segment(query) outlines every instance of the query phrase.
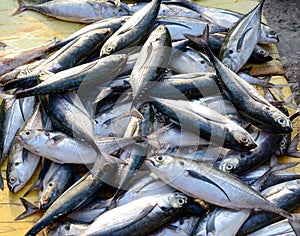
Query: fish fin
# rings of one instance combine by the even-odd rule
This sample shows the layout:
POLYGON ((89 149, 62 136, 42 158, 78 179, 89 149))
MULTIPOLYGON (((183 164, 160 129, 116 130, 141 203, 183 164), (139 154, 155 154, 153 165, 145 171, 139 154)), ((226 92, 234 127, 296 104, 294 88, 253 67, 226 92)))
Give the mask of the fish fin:
POLYGON ((56 145, 66 138, 66 136, 62 135, 57 135, 53 137, 50 139, 54 141, 54 143, 52 144, 56 145))
POLYGON ((40 183, 41 182, 37 181, 24 193, 23 197, 25 197, 36 188, 39 188, 40 184, 40 183))
POLYGON ((300 213, 296 213, 298 214, 291 214, 289 218, 288 216, 288 221, 294 231, 296 235, 296 236, 300 236, 300 213))
POLYGON ((22 214, 15 218, 15 220, 20 220, 28 216, 40 211, 39 208, 27 200, 23 198, 20 198, 20 199, 22 203, 25 208, 25 212, 22 213, 22 214))
POLYGON ((241 49, 246 35, 252 28, 253 27, 251 27, 247 29, 239 39, 237 43, 237 47, 236 48, 237 52, 240 52, 241 49))
POLYGON ((18 0, 18 9, 10 16, 14 16, 19 14, 26 10, 26 6, 22 0, 18 0))
POLYGON ((138 119, 143 121, 144 119, 143 115, 136 109, 134 107, 131 111, 130 115, 138 119))
POLYGON ((300 158, 300 150, 299 152, 297 148, 299 141, 300 133, 298 133, 291 142, 288 147, 287 151, 287 155, 290 156, 300 158))
POLYGON ((199 173, 192 170, 186 170, 187 173, 192 177, 203 181, 213 185, 216 187, 225 195, 229 202, 231 202, 231 201, 228 195, 224 189, 219 185, 215 183, 215 182, 203 175, 202 175, 199 173))
POLYGON ((146 142, 152 146, 156 148, 161 148, 162 146, 159 142, 157 138, 160 135, 169 129, 170 129, 170 128, 173 124, 171 123, 167 125, 160 128, 154 132, 153 132, 146 137, 145 142, 146 142))
POLYGON ((126 165, 126 162, 113 156, 103 152, 101 152, 101 154, 106 163, 111 164, 121 164, 126 165))

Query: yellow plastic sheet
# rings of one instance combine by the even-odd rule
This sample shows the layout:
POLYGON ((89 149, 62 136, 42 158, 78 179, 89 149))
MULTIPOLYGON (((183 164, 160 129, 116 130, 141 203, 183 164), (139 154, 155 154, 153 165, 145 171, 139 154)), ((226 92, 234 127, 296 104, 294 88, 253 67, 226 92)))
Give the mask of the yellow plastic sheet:
MULTIPOLYGON (((78 24, 60 21, 49 17, 44 16, 38 13, 27 11, 19 15, 12 17, 11 14, 18 8, 17 1, 5 1, 1 0, 0 3, 0 41, 8 45, 4 50, 0 50, 0 56, 14 51, 40 45, 54 37, 61 39, 65 38, 83 26, 82 24, 78 24)), ((4 191, 0 191, 0 235, 9 236, 24 235, 41 216, 38 214, 19 221, 14 221, 15 218, 24 211, 24 209, 19 199, 34 181, 36 176, 29 182, 25 188, 16 194, 10 193, 6 184, 6 162, 1 166, 2 176, 4 177, 5 187, 4 191)), ((262 76, 271 74, 274 75, 271 82, 280 84, 287 83, 278 53, 275 45, 266 45, 265 48, 270 52, 274 59, 270 62, 260 65, 255 65, 251 72, 253 75, 262 76)), ((240 0, 203 0, 198 2, 203 5, 228 9, 244 13, 249 11, 257 5, 258 1, 240 0)), ((35 191, 25 198, 34 203, 37 203, 37 191, 35 191)), ((300 131, 299 118, 294 123, 294 129, 293 136, 300 131)), ((279 159, 282 162, 298 161, 298 160, 287 157, 279 159)), ((284 88, 284 94, 287 98, 291 93, 290 88, 284 88)), ((300 173, 300 168, 295 166, 291 171, 300 173)), ((39 235, 44 235, 42 231, 39 235)))

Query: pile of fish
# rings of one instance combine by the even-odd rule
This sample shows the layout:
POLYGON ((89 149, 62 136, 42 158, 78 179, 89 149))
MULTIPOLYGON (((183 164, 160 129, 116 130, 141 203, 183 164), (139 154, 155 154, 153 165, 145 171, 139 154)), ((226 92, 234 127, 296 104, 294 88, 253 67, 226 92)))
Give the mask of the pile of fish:
MULTIPOLYGON (((62 41, 54 39, 41 46, 0 57, 1 137, 1 164, 7 156, 6 182, 9 190, 14 193, 25 187, 40 164, 37 182, 28 189, 24 197, 34 189, 38 189, 38 207, 21 197, 26 211, 16 219, 21 219, 38 211, 43 211, 43 215, 25 235, 35 235, 45 228, 49 235, 220 235, 224 236, 243 235, 300 235, 300 215, 289 213, 300 204, 300 175, 285 170, 299 163, 279 164, 277 158, 285 155, 300 157, 297 147, 299 134, 291 141, 292 123, 299 113, 288 114, 286 106, 295 107, 289 100, 282 100, 281 88, 288 85, 275 85, 269 82, 269 78, 253 78, 244 67, 247 62, 258 64, 270 61, 273 57, 259 45, 279 42, 276 32, 261 22, 263 1, 245 15, 222 9, 205 7, 186 0, 155 0, 130 4, 120 2, 91 0, 57 0, 29 6, 18 0, 20 6, 14 16, 28 9, 62 20, 88 24, 62 41), (264 87, 263 97, 251 84, 264 87)), ((1 176, 1 189, 5 185, 1 176)))

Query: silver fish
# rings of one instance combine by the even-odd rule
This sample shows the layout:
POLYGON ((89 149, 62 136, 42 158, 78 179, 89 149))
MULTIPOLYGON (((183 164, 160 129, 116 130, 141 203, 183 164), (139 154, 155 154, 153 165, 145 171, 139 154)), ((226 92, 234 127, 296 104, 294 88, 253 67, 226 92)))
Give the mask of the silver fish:
POLYGON ((259 39, 260 31, 260 25, 263 5, 264 1, 261 2, 261 3, 237 22, 235 24, 229 31, 226 36, 224 40, 221 48, 219 57, 223 64, 233 71, 236 72, 240 70, 246 63, 250 57, 259 39))
POLYGON ((108 211, 99 216, 82 234, 83 235, 146 235, 154 231, 174 218, 183 206, 186 204, 187 200, 186 196, 180 193, 170 193, 168 194, 163 194, 145 197, 132 201, 131 202, 108 211), (138 232, 136 229, 139 225, 143 227, 138 232))
POLYGON ((161 155, 157 156, 155 155, 147 158, 146 161, 147 166, 161 179, 168 184, 180 191, 192 197, 201 199, 209 203, 228 208, 235 209, 259 209, 278 214, 288 219, 297 236, 300 234, 300 216, 291 214, 273 204, 252 188, 245 184, 237 178, 229 175, 204 163, 200 163, 175 156, 161 155), (243 197, 243 201, 239 200, 243 197))
POLYGON ((106 42, 102 47, 100 53, 100 57, 109 55, 115 52, 130 46, 134 46, 144 37, 148 34, 154 24, 155 19, 158 13, 161 1, 162 0, 153 0, 141 9, 132 15, 129 20, 124 23, 106 42))
POLYGON ((127 10, 121 7, 114 4, 110 1, 101 1, 83 0, 79 1, 73 0, 55 0, 37 5, 27 6, 20 0, 18 0, 19 8, 12 14, 15 15, 19 14, 24 11, 29 10, 38 12, 43 14, 49 16, 62 20, 67 21, 81 23, 92 23, 105 18, 128 15, 129 14, 127 10))

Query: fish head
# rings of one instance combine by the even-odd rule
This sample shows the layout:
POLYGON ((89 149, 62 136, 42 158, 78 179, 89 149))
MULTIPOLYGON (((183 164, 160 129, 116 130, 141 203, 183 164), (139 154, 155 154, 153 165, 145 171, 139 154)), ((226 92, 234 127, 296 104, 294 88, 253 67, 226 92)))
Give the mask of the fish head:
POLYGON ((257 147, 257 145, 251 135, 242 131, 236 130, 237 131, 233 131, 233 137, 237 143, 241 144, 244 148, 249 150, 253 149, 257 147))
POLYGON ((174 208, 180 208, 187 204, 187 200, 188 200, 187 196, 179 192, 176 192, 171 195, 170 196, 168 200, 169 200, 170 205, 174 208))
POLYGON ((292 192, 297 193, 299 193, 300 191, 300 179, 295 179, 297 180, 294 180, 287 182, 289 184, 286 184, 286 188, 292 192))
POLYGON ((259 43, 265 43, 269 44, 273 43, 277 43, 279 42, 279 38, 277 32, 269 27, 265 25, 263 25, 263 30, 261 30, 260 39, 259 38, 259 43))
POLYGON ((280 130, 281 133, 291 133, 293 131, 292 124, 289 118, 282 113, 280 112, 272 111, 274 112, 270 112, 270 115, 273 121, 275 126, 277 126, 280 130))
MULTIPOLYGON (((24 179, 25 174, 24 171, 21 171, 22 168, 16 168, 18 169, 14 169, 12 172, 11 171, 7 177, 7 184, 10 191, 14 193, 18 192, 25 184, 24 179)), ((22 165, 19 163, 14 163, 14 165, 22 165)))
POLYGON ((42 145, 40 144, 47 142, 50 138, 51 140, 50 134, 48 131, 44 130, 31 130, 27 129, 20 132, 16 135, 16 140, 22 144, 22 145, 37 146, 42 145))
POLYGON ((152 155, 154 156, 147 157, 146 160, 147 165, 152 169, 154 169, 152 168, 158 169, 162 167, 166 166, 172 163, 173 161, 173 157, 169 155, 152 155))
POLYGON ((39 208, 43 210, 47 209, 53 202, 57 197, 57 193, 56 188, 57 190, 57 184, 54 182, 50 181, 47 186, 46 188, 41 194, 39 198, 39 208))
POLYGON ((229 158, 223 159, 219 167, 219 169, 225 172, 230 173, 234 171, 239 165, 239 158, 235 157, 231 157, 229 158))
POLYGON ((101 49, 100 53, 100 57, 108 56, 109 55, 113 54, 116 50, 117 44, 114 42, 110 42, 112 43, 108 43, 104 45, 103 46, 101 49))
POLYGON ((237 68, 239 68, 239 53, 232 49, 227 49, 224 53, 224 55, 222 61, 223 65, 224 65, 228 68, 233 71, 237 71, 237 68))

